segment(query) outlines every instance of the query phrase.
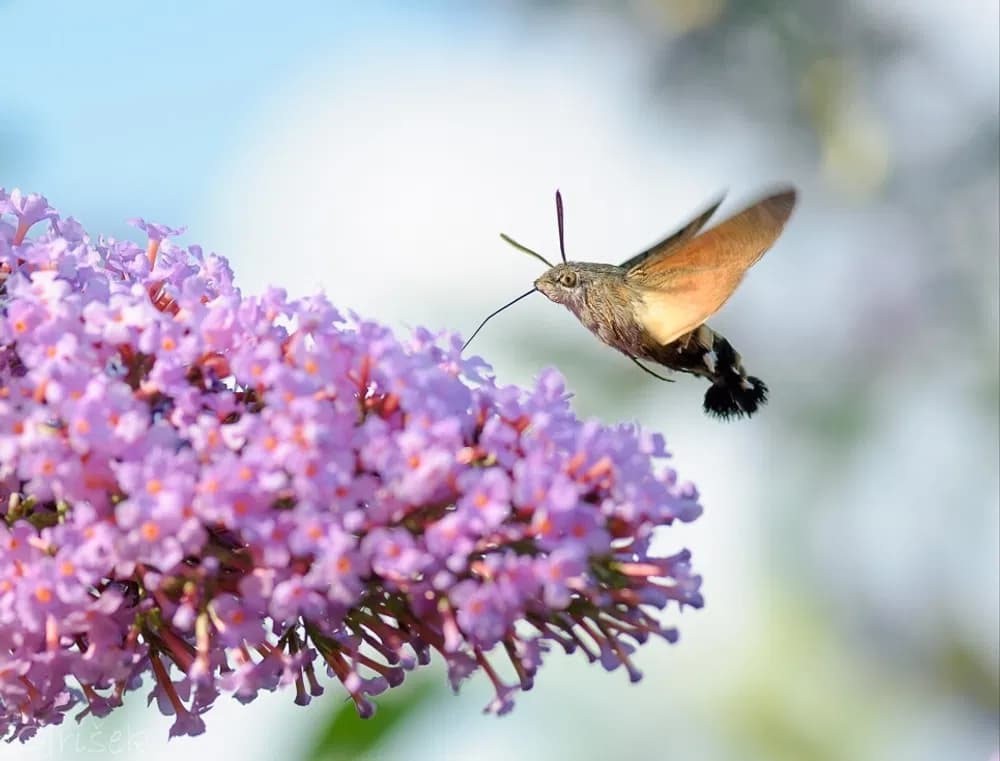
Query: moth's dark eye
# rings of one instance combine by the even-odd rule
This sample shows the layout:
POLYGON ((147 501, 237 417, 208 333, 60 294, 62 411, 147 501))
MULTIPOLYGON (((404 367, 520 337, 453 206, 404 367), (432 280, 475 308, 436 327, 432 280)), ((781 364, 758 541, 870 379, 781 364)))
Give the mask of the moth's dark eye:
POLYGON ((561 274, 559 278, 559 282, 563 287, 572 288, 577 285, 577 276, 575 272, 571 271, 568 271, 561 274))

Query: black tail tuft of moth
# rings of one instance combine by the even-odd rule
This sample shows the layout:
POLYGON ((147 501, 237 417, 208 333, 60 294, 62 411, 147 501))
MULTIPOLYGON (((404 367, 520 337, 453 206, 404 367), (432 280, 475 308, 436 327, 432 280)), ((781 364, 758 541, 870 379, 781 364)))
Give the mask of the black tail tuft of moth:
POLYGON ((758 378, 746 375, 739 355, 725 337, 715 334, 713 348, 716 354, 715 376, 712 384, 706 393, 704 401, 704 408, 707 413, 723 420, 753 415, 767 400, 768 390, 766 385, 758 378))
POLYGON ((767 401, 768 389, 764 382, 752 375, 744 378, 734 375, 725 383, 713 383, 706 392, 704 400, 704 408, 705 412, 722 420, 728 420, 752 415, 767 401))

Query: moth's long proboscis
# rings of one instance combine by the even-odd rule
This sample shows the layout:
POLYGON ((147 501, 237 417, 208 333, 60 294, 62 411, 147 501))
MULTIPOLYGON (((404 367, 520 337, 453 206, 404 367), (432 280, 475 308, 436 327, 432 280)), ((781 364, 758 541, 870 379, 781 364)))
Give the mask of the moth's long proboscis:
POLYGON ((537 288, 532 288, 531 290, 519 296, 490 314, 483 320, 467 341, 463 345, 462 350, 463 352, 489 320, 507 308, 511 306, 535 292, 536 292, 537 288))

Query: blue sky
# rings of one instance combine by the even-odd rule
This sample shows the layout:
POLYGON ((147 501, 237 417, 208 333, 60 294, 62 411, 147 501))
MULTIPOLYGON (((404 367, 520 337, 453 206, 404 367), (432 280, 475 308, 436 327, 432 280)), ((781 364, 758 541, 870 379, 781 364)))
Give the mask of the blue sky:
POLYGON ((177 221, 187 219, 202 197, 205 179, 229 159, 248 115, 293 72, 315 60, 330 60, 367 44, 367 55, 396 54, 423 24, 446 36, 476 21, 453 4, 425 3, 421 13, 406 12, 402 4, 329 3, 316 0, 282 4, 251 4, 229 0, 207 3, 136 3, 117 0, 110 2, 0 2, 0 20, 8 66, 0 117, 0 139, 5 139, 3 183, 45 193, 53 204, 82 218, 91 228, 124 234, 122 214, 177 221))

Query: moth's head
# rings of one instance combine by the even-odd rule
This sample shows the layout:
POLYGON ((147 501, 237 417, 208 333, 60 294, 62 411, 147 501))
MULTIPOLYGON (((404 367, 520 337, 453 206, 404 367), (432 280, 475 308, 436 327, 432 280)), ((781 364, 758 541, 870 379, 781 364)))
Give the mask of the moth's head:
POLYGON ((534 283, 534 287, 554 302, 567 305, 573 303, 582 293, 588 280, 588 273, 576 263, 559 263, 542 274, 534 283))

